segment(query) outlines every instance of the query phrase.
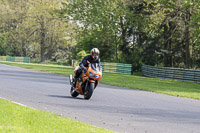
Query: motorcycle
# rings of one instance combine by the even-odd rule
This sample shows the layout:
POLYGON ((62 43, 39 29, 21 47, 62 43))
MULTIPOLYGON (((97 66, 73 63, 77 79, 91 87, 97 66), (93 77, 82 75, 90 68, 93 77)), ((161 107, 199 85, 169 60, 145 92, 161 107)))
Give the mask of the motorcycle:
MULTIPOLYGON (((87 71, 82 71, 82 73, 78 79, 75 85, 75 88, 73 84, 74 80, 73 76, 71 74, 69 78, 69 79, 71 87, 70 93, 72 97, 77 97, 79 94, 84 96, 84 99, 90 99, 92 95, 94 90, 97 86, 99 82, 99 81, 102 77, 102 72, 100 71, 100 67, 98 63, 89 63, 89 68, 88 66, 87 71)), ((78 69, 78 67, 76 67, 74 71, 74 73, 75 75, 78 69)))

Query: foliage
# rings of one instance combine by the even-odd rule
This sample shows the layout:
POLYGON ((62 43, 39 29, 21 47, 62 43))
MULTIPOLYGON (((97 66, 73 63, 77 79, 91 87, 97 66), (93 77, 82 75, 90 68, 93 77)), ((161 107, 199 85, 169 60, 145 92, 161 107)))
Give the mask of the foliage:
POLYGON ((61 14, 67 14, 69 18, 70 18, 76 23, 80 23, 81 28, 79 36, 77 45, 78 47, 78 51, 80 51, 83 49, 87 52, 88 52, 94 47, 98 47, 102 52, 101 56, 103 60, 116 61, 118 57, 117 53, 118 49, 118 33, 120 25, 117 22, 119 21, 119 17, 121 6, 118 1, 113 0, 109 1, 103 0, 102 1, 96 0, 80 1, 82 0, 76 1, 70 0, 66 3, 63 3, 63 10, 60 11, 61 14))
POLYGON ((53 10, 60 8, 61 4, 60 0, 47 0, 43 1, 37 0, 31 0, 25 1, 17 0, 15 1, 5 0, 0 2, 1 13, 0 14, 1 17, 0 32, 3 36, 7 35, 6 42, 5 42, 10 52, 10 55, 19 56, 28 56, 34 58, 40 57, 40 61, 44 61, 56 56, 56 59, 63 57, 58 57, 59 53, 65 53, 65 57, 73 47, 75 42, 73 40, 73 36, 69 34, 73 31, 71 31, 74 26, 73 24, 69 23, 67 19, 62 19, 53 14, 53 10))
POLYGON ((81 51, 77 54, 77 55, 76 59, 80 61, 88 54, 83 50, 81 51))
POLYGON ((0 36, 0 55, 3 56, 1 55, 5 56, 8 52, 8 49, 6 43, 6 36, 1 36, 1 33, 0 36))
MULTIPOLYGON (((82 30, 79 37, 77 45, 80 49, 88 50, 95 46, 100 48, 103 54, 101 57, 103 61, 110 61, 130 63, 134 65, 139 66, 138 64, 144 63, 152 65, 159 65, 171 67, 180 67, 183 63, 185 68, 198 67, 197 60, 199 60, 199 51, 197 50, 199 33, 198 31, 199 1, 183 0, 185 1, 157 0, 152 1, 146 0, 112 0, 108 1, 104 0, 100 1, 95 0, 93 1, 88 0, 82 1, 77 1, 69 0, 63 3, 63 8, 60 12, 61 14, 65 14, 75 22, 80 22, 82 30)), ((134 67, 138 70, 139 70, 139 67, 134 67)))
POLYGON ((30 56, 37 59, 39 56, 41 61, 49 60, 56 61, 62 59, 66 59, 70 61, 77 58, 77 53, 83 50, 87 53, 94 47, 99 48, 101 52, 100 56, 102 61, 111 62, 117 62, 133 64, 135 72, 139 70, 142 63, 153 65, 157 65, 171 67, 200 68, 200 39, 199 41, 200 30, 199 26, 200 22, 200 15, 199 0, 113 0, 64 0, 62 3, 57 0, 45 0, 42 2, 32 0, 22 1, 17 0, 15 5, 13 1, 5 0, 0 2, 0 15, 2 19, 0 21, 0 35, 6 38, 5 45, 7 50, 6 54, 26 56, 30 56))

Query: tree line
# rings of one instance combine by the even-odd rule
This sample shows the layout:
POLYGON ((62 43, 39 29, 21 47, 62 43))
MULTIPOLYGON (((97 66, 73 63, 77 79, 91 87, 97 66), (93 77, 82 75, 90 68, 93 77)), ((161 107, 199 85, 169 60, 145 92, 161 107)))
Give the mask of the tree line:
POLYGON ((64 18, 60 18, 52 12, 56 9, 59 9, 61 6, 61 2, 58 0, 0 0, 0 17, 1 15, 0 24, 0 55, 21 56, 28 56, 34 59, 38 59, 39 61, 43 62, 47 60, 56 60, 59 58, 70 58, 73 47, 75 45, 75 41, 73 38, 73 33, 72 29, 76 26, 68 22, 68 20, 64 18))
POLYGON ((140 70, 142 63, 155 66, 177 67, 186 68, 200 68, 200 46, 199 42, 200 28, 200 9, 198 0, 65 0, 62 2, 55 0, 28 0, 24 1, 20 0, 2 0, 0 3, 0 15, 2 19, 0 21, 0 54, 2 55, 29 56, 33 58, 40 58, 40 61, 51 60, 55 61, 60 58, 65 58, 69 60, 74 59, 81 59, 81 57, 90 52, 91 48, 95 47, 99 48, 101 52, 100 56, 102 61, 111 62, 127 63, 132 64, 134 70, 140 70))

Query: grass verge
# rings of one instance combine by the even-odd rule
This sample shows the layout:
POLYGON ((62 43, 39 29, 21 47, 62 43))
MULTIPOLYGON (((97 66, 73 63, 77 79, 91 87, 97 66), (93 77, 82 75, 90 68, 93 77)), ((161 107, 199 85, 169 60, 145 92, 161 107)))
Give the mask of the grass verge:
POLYGON ((105 73, 103 79, 102 78, 102 83, 110 85, 119 86, 128 88, 132 88, 137 89, 149 91, 175 96, 191 98, 200 100, 200 84, 189 82, 185 82, 173 80, 160 79, 156 78, 150 78, 146 77, 129 75, 111 74, 105 73))
POLYGON ((72 119, 60 116, 50 113, 43 111, 33 109, 15 104, 7 100, 1 99, 0 100, 0 132, 3 133, 13 132, 18 133, 109 133, 113 132, 105 129, 96 127, 73 120, 72 119))
MULTIPOLYGON (((119 74, 107 73, 103 73, 103 77, 100 82, 104 84, 110 85, 123 87, 137 89, 149 91, 166 94, 176 96, 191 98, 200 100, 200 84, 195 83, 178 81, 172 80, 161 79, 144 77, 140 76, 129 75, 119 74)), ((31 64, 33 65, 27 64, 21 64, 15 63, 3 62, 3 64, 13 65, 15 66, 22 67, 30 69, 38 70, 47 72, 59 74, 63 75, 68 76, 73 73, 73 68, 69 67, 48 66, 37 65, 31 64)))

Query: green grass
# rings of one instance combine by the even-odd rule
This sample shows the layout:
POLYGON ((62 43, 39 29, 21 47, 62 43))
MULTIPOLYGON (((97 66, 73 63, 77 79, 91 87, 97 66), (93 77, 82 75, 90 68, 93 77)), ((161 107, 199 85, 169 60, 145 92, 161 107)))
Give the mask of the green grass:
MULTIPOLYGON (((109 85, 118 86, 129 88, 144 90, 149 91, 166 94, 176 96, 191 98, 200 100, 200 84, 188 82, 184 82, 172 80, 161 79, 144 77, 140 76, 131 75, 117 74, 107 73, 103 73, 103 78, 99 82, 105 84, 109 85)), ((55 66, 57 67, 47 66, 32 65, 26 64, 21 64, 4 62, 4 64, 12 65, 31 69, 54 73, 63 75, 68 76, 73 73, 73 68, 69 67, 63 67, 55 66)), ((140 73, 139 73, 135 75, 140 75, 140 73)))
POLYGON ((178 81, 174 80, 170 80, 154 78, 150 78, 146 77, 129 75, 117 74, 105 73, 102 78, 101 83, 102 83, 110 85, 119 86, 129 88, 144 90, 149 91, 166 94, 175 96, 191 98, 200 100, 200 84, 195 83, 178 81))
POLYGON ((109 133, 113 132, 105 129, 96 127, 73 120, 72 119, 60 116, 50 113, 43 111, 27 108, 29 107, 20 106, 9 101, 8 100, 0 99, 0 132, 2 133, 6 133, 10 132, 15 133, 109 133))
POLYGON ((26 63, 22 63, 6 62, 0 62, 1 64, 5 64, 14 66, 21 67, 34 70, 46 72, 50 73, 61 74, 59 75, 70 76, 68 75, 73 74, 73 72, 74 68, 72 67, 67 66, 55 65, 40 64, 34 63, 29 63, 31 64, 26 63))

